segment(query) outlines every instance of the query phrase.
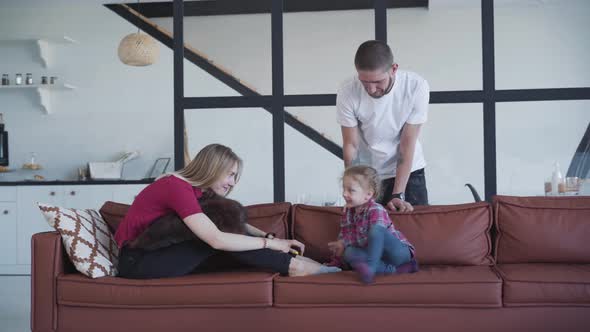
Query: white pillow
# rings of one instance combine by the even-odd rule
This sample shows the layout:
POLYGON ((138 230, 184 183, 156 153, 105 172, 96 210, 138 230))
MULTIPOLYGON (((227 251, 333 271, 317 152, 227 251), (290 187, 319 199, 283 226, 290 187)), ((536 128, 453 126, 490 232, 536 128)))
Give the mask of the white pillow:
POLYGON ((96 278, 106 276, 115 276, 117 272, 118 257, 119 251, 117 244, 106 223, 97 211, 89 209, 71 209, 54 206, 46 204, 38 203, 40 209, 49 224, 57 230, 60 234, 67 253, 71 261, 79 272, 92 278, 96 278))

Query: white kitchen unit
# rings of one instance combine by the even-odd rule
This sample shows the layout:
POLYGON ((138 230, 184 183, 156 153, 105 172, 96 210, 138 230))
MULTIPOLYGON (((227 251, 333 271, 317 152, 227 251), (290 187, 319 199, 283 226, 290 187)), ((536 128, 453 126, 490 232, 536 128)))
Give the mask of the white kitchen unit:
POLYGON ((0 186, 0 221, 2 225, 2 231, 0 235, 0 275, 23 274, 30 274, 31 252, 31 236, 36 233, 53 230, 46 221, 36 203, 45 203, 67 208, 90 209, 98 210, 107 201, 113 201, 122 203, 131 204, 135 196, 148 184, 100 184, 86 185, 72 184, 70 185, 33 185, 11 186, 0 186))

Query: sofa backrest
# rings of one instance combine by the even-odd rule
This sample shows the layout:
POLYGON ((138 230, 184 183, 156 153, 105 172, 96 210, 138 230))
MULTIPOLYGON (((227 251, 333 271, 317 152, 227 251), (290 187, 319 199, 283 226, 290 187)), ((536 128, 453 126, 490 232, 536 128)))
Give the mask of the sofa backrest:
MULTIPOLYGON (((422 264, 482 265, 488 265, 492 264, 490 229, 492 224, 492 210, 490 204, 485 202, 467 204, 423 207, 418 209, 412 213, 395 213, 389 214, 396 228, 400 230, 416 248, 417 259, 422 264)), ((306 256, 322 262, 328 261, 331 256, 327 243, 337 238, 342 211, 342 207, 325 207, 301 205, 294 205, 292 209, 291 231, 294 238, 306 244, 306 256)))
POLYGON ((498 263, 590 263, 590 197, 527 197, 497 196, 493 199, 495 223, 498 233, 496 240, 496 259, 498 263))
MULTIPOLYGON (((281 238, 289 238, 288 227, 288 223, 291 203, 270 203, 268 204, 262 204, 247 206, 248 220, 250 224, 266 232, 272 232, 281 238)), ((103 205, 99 211, 103 218, 107 223, 112 233, 114 234, 118 226, 125 216, 130 206, 126 204, 107 201, 103 205)))
POLYGON ((287 202, 283 203, 271 203, 246 206, 248 214, 248 223, 266 232, 274 232, 278 238, 290 238, 288 223, 290 215, 291 204, 287 202))
POLYGON ((114 234, 125 216, 130 206, 126 204, 109 201, 106 201, 100 209, 99 212, 108 225, 112 233, 114 234))

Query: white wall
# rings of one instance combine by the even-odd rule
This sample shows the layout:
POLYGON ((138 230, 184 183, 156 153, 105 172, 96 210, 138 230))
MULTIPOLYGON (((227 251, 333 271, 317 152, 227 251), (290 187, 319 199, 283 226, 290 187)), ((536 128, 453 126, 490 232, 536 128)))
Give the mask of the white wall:
MULTIPOLYGON (((108 9, 98 4, 78 6, 36 7, 29 5, 25 8, 0 4, 0 40, 26 38, 33 36, 69 36, 80 43, 67 45, 56 44, 52 52, 54 61, 50 68, 43 68, 33 43, 0 42, 0 73, 9 73, 12 80, 15 73, 32 73, 36 82, 44 75, 54 75, 78 88, 72 91, 57 91, 52 93, 53 114, 47 115, 41 111, 38 98, 34 92, 22 89, 0 90, 0 110, 4 115, 10 146, 10 167, 19 171, 0 175, 0 181, 15 180, 30 176, 34 173, 18 170, 22 164, 29 161, 31 152, 36 152, 37 160, 45 169, 36 172, 49 179, 74 179, 77 175, 77 168, 90 161, 113 161, 125 150, 140 150, 141 156, 124 167, 124 178, 140 178, 145 177, 156 158, 173 156, 173 88, 172 51, 162 46, 160 61, 151 67, 132 67, 123 65, 117 57, 117 48, 121 37, 138 30, 108 9)), ((191 65, 186 72, 191 82, 186 89, 217 91, 221 94, 231 93, 224 85, 211 80, 206 73, 191 65)))
MULTIPOLYGON (((142 177, 156 157, 173 155, 172 115, 172 52, 163 46, 161 61, 153 67, 133 68, 119 64, 115 51, 120 38, 133 30, 132 26, 104 7, 46 9, 41 16, 34 10, 3 10, 0 14, 1 33, 37 33, 41 31, 69 34, 82 43, 59 48, 55 72, 81 87, 73 92, 60 92, 55 99, 55 115, 44 116, 38 110, 32 97, 22 93, 0 92, 0 102, 10 133, 12 161, 17 165, 25 161, 29 151, 39 151, 39 160, 54 170, 54 177, 70 176, 79 165, 89 160, 108 160, 126 148, 140 149, 145 155, 128 165, 127 174, 134 177, 142 177)), ((585 60, 590 52, 589 30, 590 3, 578 0, 513 5, 505 4, 497 7, 495 20, 497 89, 590 86, 590 64, 585 60)), ((401 68, 416 71, 429 80, 433 91, 481 89, 481 14, 478 2, 462 2, 452 7, 434 6, 430 9, 388 10, 388 38, 401 68)), ((498 104, 498 191, 507 194, 541 195, 543 179, 551 172, 551 162, 556 159, 566 168, 590 119, 587 101, 498 104), (551 123, 551 133, 560 132, 558 140, 545 134, 547 120, 551 123)), ((373 11, 341 11, 337 12, 286 14, 284 19, 285 53, 285 92, 289 94, 312 93, 334 93, 341 80, 354 74, 353 56, 357 46, 364 40, 373 38, 373 11)), ((472 200, 463 183, 471 182, 484 194, 482 104, 431 105, 429 121, 421 133, 428 164, 427 177, 431 204, 468 202, 472 200)), ((246 162, 241 184, 232 195, 247 204, 272 201, 272 148, 271 116, 263 109, 187 110, 190 149, 193 154, 206 144, 218 142, 232 146, 246 162)), ((185 18, 185 40, 263 94, 271 93, 271 47, 270 14, 185 18)), ((304 192, 313 204, 338 196, 338 179, 342 170, 342 162, 287 126, 285 131, 287 200, 294 201, 304 192)), ((236 93, 185 61, 185 96, 222 96, 236 93)), ((341 145, 340 131, 334 119, 335 107, 307 107, 287 109, 341 145)), ((33 62, 24 55, 8 57, 2 45, 0 71, 26 72, 33 62)), ((154 19, 156 23, 171 30, 172 19, 154 19)))

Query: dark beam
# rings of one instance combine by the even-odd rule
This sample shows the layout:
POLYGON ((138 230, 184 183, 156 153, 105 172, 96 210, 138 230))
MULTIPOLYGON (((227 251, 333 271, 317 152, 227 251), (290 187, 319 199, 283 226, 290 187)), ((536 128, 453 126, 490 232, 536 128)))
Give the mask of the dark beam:
MULTIPOLYGON (((561 89, 533 89, 511 90, 497 90, 494 95, 496 102, 516 102, 539 101, 566 100, 590 100, 590 88, 565 88, 561 89)), ((202 97, 195 97, 185 98, 184 109, 235 108, 250 108, 255 107, 270 108, 272 96, 257 96, 202 97)), ((485 102, 483 90, 468 90, 464 91, 430 91, 430 104, 449 104, 472 103, 481 103, 485 102)), ((335 106, 336 102, 336 94, 312 94, 308 95, 285 95, 283 100, 285 107, 304 107, 335 106)))
POLYGON ((532 101, 568 100, 590 100, 590 88, 586 87, 587 88, 564 88, 542 89, 529 89, 501 90, 497 90, 494 95, 494 99, 498 102, 532 101))
POLYGON ((482 40, 482 57, 483 65, 482 69, 483 81, 483 92, 484 102, 483 106, 484 142, 484 152, 485 200, 490 201, 497 192, 496 143, 496 112, 494 96, 495 90, 495 70, 494 47, 494 5, 492 0, 481 0, 482 40))
POLYGON ((185 97, 183 107, 186 109, 201 109, 224 108, 259 108, 270 109, 272 102, 272 96, 231 96, 227 97, 185 97))
POLYGON ((173 80, 174 92, 174 169, 179 170, 185 166, 184 153, 184 110, 182 105, 184 96, 184 69, 183 65, 184 53, 183 21, 184 17, 183 12, 183 0, 174 0, 174 16, 173 20, 174 36, 174 51, 173 58, 174 82, 173 80))
POLYGON ((336 105, 336 94, 315 94, 313 95, 286 95, 284 98, 284 105, 292 107, 295 106, 302 107, 325 106, 332 106, 336 105))
POLYGON ((430 91, 430 104, 435 104, 458 103, 479 103, 483 102, 483 92, 480 90, 469 90, 465 91, 430 91))
POLYGON ((285 202, 285 137, 284 133, 285 111, 283 106, 284 88, 284 83, 283 28, 283 0, 272 0, 271 29, 272 63, 272 123, 273 145, 273 184, 274 202, 285 202))
POLYGON ((378 40, 387 43, 387 19, 386 0, 374 0, 375 32, 375 40, 378 40))
MULTIPOLYGON (((206 0, 202 1, 184 1, 184 10, 185 16, 202 16, 225 15, 271 13, 271 0, 206 0)), ((373 9, 373 0, 284 0, 284 13, 305 12, 333 11, 340 10, 352 10, 373 9)), ((149 3, 127 3, 128 6, 140 12, 147 17, 172 17, 172 2, 151 2, 149 3)), ((427 8, 429 0, 383 0, 386 8, 427 8)))

